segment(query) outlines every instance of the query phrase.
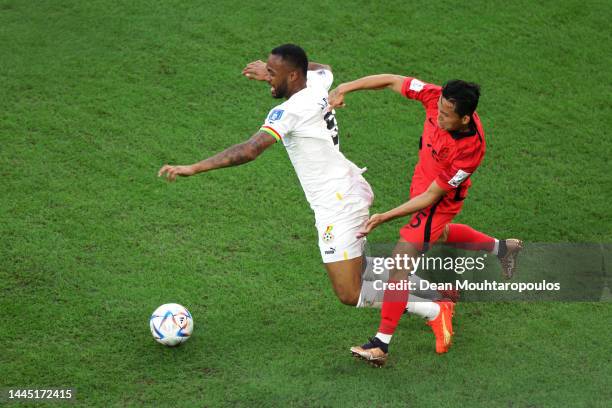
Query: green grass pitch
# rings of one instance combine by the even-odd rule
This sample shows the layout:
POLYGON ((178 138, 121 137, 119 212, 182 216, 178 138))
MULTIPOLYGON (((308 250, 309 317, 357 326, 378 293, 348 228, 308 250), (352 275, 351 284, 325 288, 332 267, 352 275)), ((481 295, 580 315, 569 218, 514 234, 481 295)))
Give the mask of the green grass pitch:
MULTIPOLYGON (((612 398, 610 349, 612 318, 610 303, 464 303, 457 308, 455 345, 449 354, 436 356, 430 331, 418 318, 402 319, 387 368, 375 370, 350 358, 348 347, 372 334, 378 323, 378 311, 345 307, 336 300, 320 262, 313 217, 282 145, 273 147, 253 163, 167 184, 155 175, 164 162, 188 164, 251 136, 274 103, 265 84, 248 81, 239 74, 246 62, 265 58, 272 47, 289 41, 302 45, 312 60, 333 65, 336 84, 369 74, 386 72, 413 75, 436 84, 455 77, 480 82, 484 90, 479 109, 487 135, 488 151, 459 220, 496 236, 518 236, 530 242, 612 242, 610 199, 612 55, 610 3, 601 1, 350 2, 263 2, 0 0, 0 298, 0 388, 74 387, 78 406, 108 407, 141 406, 334 407, 457 406, 508 407, 607 406, 612 398), (159 304, 176 301, 188 307, 195 319, 194 337, 181 348, 167 349, 152 341, 147 317, 159 304)), ((371 212, 385 211, 406 199, 423 119, 421 106, 389 92, 349 94, 346 108, 338 113, 342 151, 354 162, 364 167, 377 197, 371 212)), ((375 231, 372 241, 395 242, 399 221, 375 231)))

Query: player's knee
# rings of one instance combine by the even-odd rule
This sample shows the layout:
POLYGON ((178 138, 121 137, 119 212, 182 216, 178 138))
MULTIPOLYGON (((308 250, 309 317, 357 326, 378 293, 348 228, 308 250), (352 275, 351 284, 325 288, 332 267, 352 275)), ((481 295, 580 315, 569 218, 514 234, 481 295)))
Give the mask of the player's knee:
POLYGON ((349 291, 345 291, 337 293, 338 298, 342 304, 350 306, 356 306, 358 302, 359 298, 359 292, 354 293, 349 291))

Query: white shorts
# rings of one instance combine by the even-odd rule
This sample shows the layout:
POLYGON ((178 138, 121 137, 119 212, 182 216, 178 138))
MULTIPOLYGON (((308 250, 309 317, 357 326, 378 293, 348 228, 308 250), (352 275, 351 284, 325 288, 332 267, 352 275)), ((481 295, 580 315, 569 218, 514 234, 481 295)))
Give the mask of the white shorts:
POLYGON ((333 199, 337 201, 333 213, 326 211, 326 218, 317 214, 316 228, 318 232, 320 252, 324 263, 328 263, 351 259, 362 256, 366 239, 357 237, 357 233, 369 218, 369 208, 374 200, 374 195, 368 182, 360 174, 350 189, 343 194, 337 193, 333 199))

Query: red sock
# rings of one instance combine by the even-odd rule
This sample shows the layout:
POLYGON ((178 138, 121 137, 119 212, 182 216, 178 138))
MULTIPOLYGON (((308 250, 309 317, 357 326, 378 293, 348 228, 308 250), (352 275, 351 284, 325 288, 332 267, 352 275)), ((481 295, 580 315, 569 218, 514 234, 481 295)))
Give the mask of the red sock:
POLYGON ((462 224, 448 224, 448 234, 446 243, 459 248, 471 250, 484 250, 490 252, 494 251, 495 243, 495 238, 489 236, 481 232, 475 230, 469 226, 462 224))
POLYGON ((407 283, 408 284, 407 280, 398 281, 396 280, 390 280, 387 284, 402 284, 405 289, 394 289, 396 290, 386 289, 384 292, 383 303, 381 313, 381 321, 379 327, 378 332, 391 335, 393 334, 405 310, 409 294, 407 283))

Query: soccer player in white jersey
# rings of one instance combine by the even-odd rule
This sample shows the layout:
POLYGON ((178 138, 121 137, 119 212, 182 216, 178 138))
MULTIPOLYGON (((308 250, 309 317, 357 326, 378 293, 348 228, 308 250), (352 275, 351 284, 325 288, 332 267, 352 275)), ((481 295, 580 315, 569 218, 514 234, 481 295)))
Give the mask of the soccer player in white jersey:
MULTIPOLYGON (((297 45, 285 44, 272 50, 265 65, 265 72, 261 62, 250 63, 243 72, 247 77, 268 81, 273 98, 287 100, 270 111, 261 127, 249 140, 235 145, 213 156, 191 165, 164 165, 157 174, 173 181, 179 176, 189 176, 220 168, 240 165, 254 160, 265 150, 277 142, 283 142, 310 205, 314 212, 321 256, 336 295, 342 303, 359 307, 381 307, 384 291, 374 281, 388 279, 388 276, 376 276, 371 273, 371 265, 366 266, 363 254, 365 239, 356 237, 368 218, 373 196, 371 187, 362 175, 365 169, 360 169, 340 152, 338 144, 338 128, 333 112, 328 112, 328 91, 334 81, 330 66, 314 63, 309 63, 305 52, 297 45)), ((439 297, 439 293, 431 291, 430 296, 439 297)))

